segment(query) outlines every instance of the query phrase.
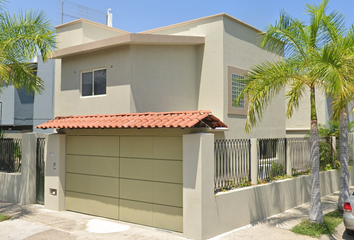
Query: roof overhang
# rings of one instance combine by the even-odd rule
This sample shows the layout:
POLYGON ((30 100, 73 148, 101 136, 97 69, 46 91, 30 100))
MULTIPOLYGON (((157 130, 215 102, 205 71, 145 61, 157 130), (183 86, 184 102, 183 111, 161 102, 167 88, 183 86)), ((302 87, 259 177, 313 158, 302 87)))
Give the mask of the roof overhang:
POLYGON ((150 34, 137 34, 129 33, 123 35, 91 42, 70 47, 56 50, 51 58, 61 58, 79 54, 91 52, 124 45, 134 44, 157 45, 199 45, 205 43, 205 37, 187 36, 164 35, 150 34))
POLYGON ((199 111, 167 112, 128 113, 124 114, 91 115, 75 116, 68 116, 56 117, 56 118, 38 126, 36 128, 46 129, 50 128, 69 129, 111 129, 134 128, 191 128, 206 127, 211 129, 222 128, 228 128, 225 124, 207 110, 201 110, 199 111))

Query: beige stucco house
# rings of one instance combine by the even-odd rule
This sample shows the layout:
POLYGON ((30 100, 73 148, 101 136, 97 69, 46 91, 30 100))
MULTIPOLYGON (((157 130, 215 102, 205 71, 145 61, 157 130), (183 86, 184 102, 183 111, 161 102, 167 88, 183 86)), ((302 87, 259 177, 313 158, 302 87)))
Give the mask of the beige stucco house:
MULTIPOLYGON (((206 239, 243 225, 243 219, 229 221, 230 215, 226 205, 219 210, 225 214, 219 216, 214 193, 214 159, 213 146, 215 138, 284 138, 286 133, 284 90, 272 100, 259 125, 249 135, 244 132, 247 104, 246 98, 239 107, 233 106, 232 100, 236 98, 244 75, 250 67, 265 60, 271 61, 282 57, 257 47, 261 31, 226 14, 216 15, 139 33, 131 33, 82 19, 57 26, 58 49, 55 54, 55 101, 54 114, 57 118, 50 123, 39 126, 43 128, 57 128, 59 133, 48 136, 45 189, 45 208, 57 210, 69 210, 182 232, 186 237, 194 239, 206 239), (134 125, 142 115, 144 122, 134 125), (155 121, 165 122, 162 126, 155 121)), ((246 221, 251 222, 257 218, 253 217, 246 221)))

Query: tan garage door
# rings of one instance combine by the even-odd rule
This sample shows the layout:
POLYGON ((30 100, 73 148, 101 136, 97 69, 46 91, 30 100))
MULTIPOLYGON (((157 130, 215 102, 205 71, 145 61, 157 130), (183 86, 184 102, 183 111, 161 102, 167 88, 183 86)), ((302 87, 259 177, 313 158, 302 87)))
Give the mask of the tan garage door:
POLYGON ((67 136, 66 190, 66 209, 89 214, 166 229, 182 232, 183 220, 182 213, 183 192, 182 175, 183 171, 182 158, 182 137, 159 137, 95 136, 67 136))

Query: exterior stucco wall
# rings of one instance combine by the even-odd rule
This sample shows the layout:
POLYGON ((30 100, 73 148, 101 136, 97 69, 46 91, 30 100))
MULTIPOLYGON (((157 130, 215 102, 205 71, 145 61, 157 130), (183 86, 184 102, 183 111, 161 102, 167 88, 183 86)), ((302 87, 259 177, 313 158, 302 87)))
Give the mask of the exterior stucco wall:
POLYGON ((83 20, 77 20, 75 22, 58 26, 56 30, 57 32, 57 48, 59 49, 95 41, 103 39, 117 36, 125 34, 125 32, 112 27, 108 27, 104 25, 83 20))
POLYGON ((22 135, 22 160, 21 173, 8 173, 0 172, 0 200, 5 201, 22 204, 31 204, 35 203, 36 199, 36 143, 36 139, 46 137, 46 134, 34 133, 28 133, 22 135))
POLYGON ((131 78, 129 82, 131 88, 135 109, 132 105, 130 112, 149 112, 178 111, 197 110, 198 106, 199 87, 198 72, 199 71, 198 64, 197 47, 193 46, 174 46, 152 45, 131 45, 131 78))
POLYGON ((38 57, 38 67, 37 76, 41 78, 44 82, 45 89, 42 94, 37 94, 34 96, 33 113, 33 132, 49 133, 54 131, 53 129, 49 129, 45 130, 41 129, 36 129, 35 127, 54 118, 54 90, 55 68, 55 64, 61 60, 55 60, 53 59, 47 60, 44 64, 41 57, 38 57))
POLYGON ((16 89, 12 86, 8 86, 3 89, 1 94, 0 95, 0 101, 2 106, 1 113, 1 124, 3 125, 7 125, 14 124, 15 108, 15 93, 16 89))
POLYGON ((281 56, 275 54, 260 48, 258 44, 260 36, 258 32, 244 25, 236 23, 228 17, 224 17, 223 51, 224 55, 223 80, 224 84, 223 93, 224 98, 223 105, 223 117, 224 123, 231 129, 225 133, 225 138, 248 138, 252 137, 265 138, 280 138, 285 137, 285 108, 284 103, 285 99, 284 90, 281 90, 279 94, 269 103, 269 107, 264 110, 263 116, 257 127, 255 127, 249 135, 244 131, 246 116, 228 114, 228 101, 227 97, 231 89, 228 89, 228 65, 242 69, 247 70, 255 65, 265 61, 281 60, 281 56))
MULTIPOLYGON (((299 105, 299 110, 295 111, 291 119, 286 119, 286 128, 288 137, 303 137, 310 129, 310 93, 308 89, 303 96, 299 105)), ((323 91, 317 90, 315 94, 316 108, 317 114, 318 124, 325 124, 330 118, 330 104, 323 91)))
POLYGON ((197 47, 193 46, 141 45, 131 45, 70 57, 62 59, 61 84, 56 86, 55 116, 68 115, 103 114, 127 113, 132 112, 197 110, 199 82, 197 79, 198 74, 197 47), (81 71, 96 69, 103 68, 107 69, 107 92, 105 96, 81 97, 80 90, 80 85, 81 71))
POLYGON ((198 63, 202 65, 197 68, 201 69, 199 77, 200 81, 198 105, 198 109, 203 110, 211 110, 214 115, 223 120, 223 97, 224 99, 223 90, 224 88, 223 75, 223 19, 222 15, 214 18, 207 18, 200 21, 177 26, 172 28, 154 30, 150 33, 157 34, 175 35, 194 36, 201 36, 205 37, 205 42, 204 46, 198 48, 198 55, 199 59, 198 63))

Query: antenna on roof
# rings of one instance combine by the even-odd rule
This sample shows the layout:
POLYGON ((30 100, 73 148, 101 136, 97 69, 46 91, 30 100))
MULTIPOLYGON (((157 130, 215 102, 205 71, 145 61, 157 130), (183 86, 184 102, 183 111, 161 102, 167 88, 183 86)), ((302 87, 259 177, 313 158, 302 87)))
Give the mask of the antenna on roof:
POLYGON ((112 13, 108 12, 112 9, 110 7, 107 11, 106 18, 106 25, 112 27, 112 20, 113 16, 112 18, 112 13))

